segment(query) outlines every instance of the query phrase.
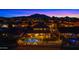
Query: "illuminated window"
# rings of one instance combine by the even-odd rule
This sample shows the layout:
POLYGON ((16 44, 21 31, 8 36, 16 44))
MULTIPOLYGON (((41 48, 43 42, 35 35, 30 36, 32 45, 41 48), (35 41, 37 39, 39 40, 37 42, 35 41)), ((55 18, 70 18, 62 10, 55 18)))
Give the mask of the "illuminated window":
POLYGON ((54 27, 54 24, 50 25, 53 27, 54 27))
POLYGON ((7 34, 5 33, 2 34, 3 36, 7 36, 7 34))
POLYGON ((42 30, 42 28, 39 29, 42 30))
POLYGON ((46 28, 43 29, 46 30, 46 28))
POLYGON ((68 27, 68 25, 65 25, 65 27, 68 27))
POLYGON ((73 25, 69 25, 69 27, 73 27, 73 25))
POLYGON ((40 33, 40 35, 45 35, 42 33, 40 33))
POLYGON ((43 28, 34 28, 34 30, 43 30, 43 28))
POLYGON ((8 28, 8 25, 5 24, 1 26, 4 28, 8 28))
POLYGON ((34 28, 34 30, 39 30, 39 28, 34 28))
POLYGON ((35 36, 38 36, 40 34, 35 34, 35 36))
POLYGON ((14 27, 16 27, 16 25, 11 25, 14 27))

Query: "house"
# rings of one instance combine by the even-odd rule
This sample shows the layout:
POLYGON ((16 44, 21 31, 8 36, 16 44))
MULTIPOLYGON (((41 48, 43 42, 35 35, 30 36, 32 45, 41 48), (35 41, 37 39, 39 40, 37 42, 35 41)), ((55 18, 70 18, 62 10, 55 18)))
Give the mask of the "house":
POLYGON ((61 26, 64 27, 79 27, 79 21, 74 21, 76 22, 70 21, 71 22, 65 21, 62 23, 61 22, 61 26))
POLYGON ((26 31, 20 35, 20 37, 18 41, 19 45, 21 43, 27 45, 25 44, 33 44, 31 45, 36 44, 38 44, 36 45, 41 44, 43 43, 43 45, 45 41, 43 40, 47 40, 51 38, 51 35, 49 27, 45 24, 43 23, 40 23, 36 24, 32 27, 28 27, 26 31), (25 43, 26 41, 28 43, 25 43), (24 43, 23 43, 23 42, 24 42, 24 43))
POLYGON ((73 38, 74 37, 79 38, 79 27, 62 27, 58 29, 60 33, 60 35, 64 36, 66 38, 73 38))
POLYGON ((28 27, 28 31, 27 29, 25 36, 27 33, 27 35, 31 35, 31 39, 32 37, 35 38, 42 40, 45 39, 49 39, 50 37, 51 36, 49 27, 43 23, 39 23, 35 25, 30 29, 28 27))

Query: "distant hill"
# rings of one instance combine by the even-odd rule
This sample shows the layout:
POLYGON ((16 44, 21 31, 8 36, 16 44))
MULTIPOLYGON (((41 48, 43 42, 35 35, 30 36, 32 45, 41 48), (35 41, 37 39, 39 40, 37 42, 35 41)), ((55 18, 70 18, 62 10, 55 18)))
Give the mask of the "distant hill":
POLYGON ((45 21, 50 19, 52 18, 48 16, 43 14, 34 14, 29 16, 25 16, 13 17, 9 19, 21 20, 44 20, 45 21))
POLYGON ((20 16, 8 18, 4 17, 0 17, 0 20, 16 20, 21 21, 25 20, 23 21, 33 20, 37 20, 44 21, 53 20, 57 21, 55 20, 61 21, 62 18, 64 19, 62 20, 69 21, 79 21, 79 18, 74 17, 59 17, 61 18, 57 17, 52 17, 42 14, 33 14, 29 16, 20 16))
POLYGON ((43 18, 41 19, 48 18, 52 18, 48 16, 43 14, 34 14, 28 17, 35 18, 43 18))

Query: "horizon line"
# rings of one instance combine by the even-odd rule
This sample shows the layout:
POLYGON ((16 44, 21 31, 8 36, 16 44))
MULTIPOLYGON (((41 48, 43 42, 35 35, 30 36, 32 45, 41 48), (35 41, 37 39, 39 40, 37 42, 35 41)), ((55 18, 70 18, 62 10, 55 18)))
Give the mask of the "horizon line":
MULTIPOLYGON (((63 16, 59 15, 61 16, 56 16, 52 15, 52 16, 49 15, 36 13, 36 14, 49 16, 50 17, 60 17, 58 18, 65 17, 75 18, 79 18, 79 17, 75 16, 67 16, 69 15, 65 16, 63 16)), ((30 14, 32 15, 19 15, 15 16, 17 15, 13 16, 0 16, 0 17, 7 18, 19 17, 27 17, 35 14, 30 14)))

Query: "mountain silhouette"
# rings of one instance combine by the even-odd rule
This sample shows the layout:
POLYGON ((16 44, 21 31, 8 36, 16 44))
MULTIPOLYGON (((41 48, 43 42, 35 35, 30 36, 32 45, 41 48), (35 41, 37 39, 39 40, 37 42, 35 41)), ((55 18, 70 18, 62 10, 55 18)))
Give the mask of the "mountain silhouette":
POLYGON ((20 16, 8 18, 6 17, 0 17, 0 20, 16 20, 21 21, 25 20, 23 21, 27 20, 25 21, 34 20, 46 21, 50 20, 61 21, 62 18, 64 22, 65 21, 79 21, 79 18, 73 17, 67 17, 69 16, 63 17, 54 17, 56 16, 51 17, 44 14, 33 14, 29 16, 20 16))
POLYGON ((41 20, 45 20, 50 19, 52 18, 48 16, 43 14, 34 14, 30 16, 29 17, 29 18, 41 20))

